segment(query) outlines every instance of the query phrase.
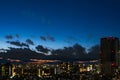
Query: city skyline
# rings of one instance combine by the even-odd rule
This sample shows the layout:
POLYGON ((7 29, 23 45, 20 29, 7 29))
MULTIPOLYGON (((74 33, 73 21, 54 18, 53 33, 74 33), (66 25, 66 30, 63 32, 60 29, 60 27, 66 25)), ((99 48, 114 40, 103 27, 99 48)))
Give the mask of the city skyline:
MULTIPOLYGON (((62 48, 66 46, 71 46, 75 44, 76 43, 78 43, 87 49, 97 44, 99 44, 100 40, 101 37, 114 36, 119 38, 120 34, 119 32, 120 28, 120 22, 119 24, 120 18, 120 10, 119 12, 120 5, 120 1, 116 0, 97 0, 99 1, 93 0, 90 1, 88 0, 81 1, 77 0, 50 0, 52 1, 46 0, 42 1, 38 0, 14 0, 8 1, 10 0, 3 0, 5 1, 0 1, 0 10, 1 8, 0 15, 0 23, 1 29, 0 40, 1 38, 0 45, 1 43, 0 48, 6 48, 10 46, 12 46, 5 42, 9 40, 4 38, 7 36, 13 36, 13 39, 9 39, 11 41, 16 41, 25 42, 27 38, 33 41, 35 46, 39 44, 44 46, 47 47, 55 49, 62 48), (19 38, 16 36, 18 34, 19 38)), ((34 46, 30 46, 33 47, 35 47, 34 46)))

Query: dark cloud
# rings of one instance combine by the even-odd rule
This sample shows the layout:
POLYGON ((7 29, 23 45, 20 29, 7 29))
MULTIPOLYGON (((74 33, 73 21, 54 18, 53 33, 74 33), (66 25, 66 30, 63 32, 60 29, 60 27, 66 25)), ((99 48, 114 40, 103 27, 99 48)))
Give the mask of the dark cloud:
POLYGON ((49 35, 44 36, 40 36, 40 39, 44 41, 48 41, 46 40, 54 42, 55 40, 55 38, 48 34, 49 35))
POLYGON ((34 45, 34 43, 31 39, 27 39, 26 42, 27 44, 34 45))
POLYGON ((46 41, 46 37, 42 36, 40 36, 40 38, 41 40, 46 41))
MULTIPOLYGON (((22 60, 22 62, 27 62, 30 61, 30 59, 34 58, 33 59, 44 59, 45 56, 44 54, 37 54, 37 52, 31 50, 31 49, 28 48, 13 48, 13 47, 8 47, 9 49, 7 50, 7 52, 6 52, 7 54, 4 53, 2 52, 2 53, 0 53, 0 56, 2 56, 3 58, 7 59, 7 58, 11 58, 11 59, 19 59, 19 60, 22 60)), ((21 62, 20 62, 21 63, 21 62)))
POLYGON ((89 51, 88 54, 89 58, 92 59, 98 59, 98 55, 100 52, 100 46, 99 45, 95 45, 91 47, 88 51, 89 51))
POLYGON ((25 43, 22 43, 18 41, 8 41, 6 42, 12 45, 14 45, 18 47, 28 47, 26 48, 30 47, 25 43))
POLYGON ((50 35, 48 35, 45 37, 49 40, 54 42, 55 40, 55 38, 50 35))
POLYGON ((7 43, 20 47, 22 47, 21 43, 18 41, 7 41, 7 43))
POLYGON ((37 51, 44 53, 48 53, 48 51, 51 51, 49 49, 42 46, 43 45, 39 45, 35 47, 37 51))
MULTIPOLYGON (((42 54, 45 56, 42 58, 47 59, 52 59, 65 61, 69 61, 84 60, 89 60, 98 59, 98 54, 100 50, 100 49, 99 45, 92 46, 88 51, 88 52, 87 54, 86 49, 79 44, 77 43, 72 46, 65 47, 61 49, 53 49, 51 50, 41 45, 36 46, 35 49, 38 51, 34 52, 30 49, 28 44, 24 43, 20 43, 19 41, 7 41, 7 43, 20 47, 24 47, 26 48, 22 48, 20 49, 25 49, 24 51, 22 50, 18 50, 22 53, 26 53, 27 50, 29 52, 27 52, 28 54, 27 55, 31 58, 34 56, 28 53, 32 53, 30 52, 35 53, 42 53, 40 56, 37 54, 33 54, 37 56, 34 57, 40 58, 42 54), (49 55, 44 55, 50 52, 51 52, 51 55, 47 56, 49 55)), ((16 52, 17 55, 17 50, 16 52)), ((14 49, 16 50, 18 49, 14 49)), ((12 53, 14 53, 13 51, 12 53)))
POLYGON ((95 45, 93 46, 88 50, 90 54, 91 53, 95 53, 95 54, 100 52, 100 46, 99 45, 95 45))
POLYGON ((6 35, 5 38, 8 39, 13 39, 13 36, 11 35, 6 35))
POLYGON ((74 52, 76 56, 78 56, 82 58, 82 57, 86 57, 83 55, 86 54, 86 49, 79 44, 77 43, 74 45, 73 46, 74 52))
POLYGON ((68 59, 66 60, 74 59, 75 60, 80 59, 78 60, 82 59, 82 60, 86 58, 86 54, 87 55, 84 47, 83 47, 79 44, 74 44, 73 46, 69 47, 65 47, 62 49, 52 50, 52 52, 51 52, 54 57, 58 57, 58 58, 63 60, 64 59, 68 59))
POLYGON ((69 47, 64 47, 63 49, 59 49, 53 50, 51 51, 52 55, 51 56, 56 59, 65 60, 69 60, 67 61, 72 60, 89 60, 98 59, 98 54, 100 50, 99 45, 95 45, 88 50, 88 54, 86 51, 86 48, 83 47, 79 44, 74 44, 73 46, 69 47))
POLYGON ((22 46, 29 48, 29 45, 25 43, 21 43, 22 46))

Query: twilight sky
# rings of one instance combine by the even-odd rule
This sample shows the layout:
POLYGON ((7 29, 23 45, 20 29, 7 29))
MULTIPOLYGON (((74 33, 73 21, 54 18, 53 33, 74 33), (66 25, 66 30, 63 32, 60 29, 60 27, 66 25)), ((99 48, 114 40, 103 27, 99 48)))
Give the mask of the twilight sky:
MULTIPOLYGON (((89 48, 94 45, 99 43, 101 37, 112 36, 114 36, 120 38, 120 1, 118 0, 0 0, 0 48, 5 48, 9 46, 11 46, 6 43, 7 40, 5 38, 6 35, 10 35, 15 36, 16 34, 20 35, 19 40, 24 42, 28 38, 34 41, 35 45, 41 44, 41 45, 52 48, 61 48, 64 46, 69 46, 75 44, 73 43, 78 43, 82 45, 84 47, 89 48), (51 38, 55 40, 50 40, 51 38)), ((18 40, 17 38, 13 38, 13 40, 18 40)))

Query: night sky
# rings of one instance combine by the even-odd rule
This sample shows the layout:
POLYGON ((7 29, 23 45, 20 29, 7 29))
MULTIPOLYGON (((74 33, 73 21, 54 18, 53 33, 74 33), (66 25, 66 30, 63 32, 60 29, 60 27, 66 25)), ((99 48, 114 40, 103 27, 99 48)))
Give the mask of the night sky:
POLYGON ((13 37, 12 41, 13 40, 19 40, 23 42, 28 38, 32 40, 35 44, 36 45, 40 44, 47 47, 56 49, 58 48, 62 48, 65 46, 70 46, 76 43, 78 43, 84 47, 89 48, 94 45, 99 44, 100 38, 103 37, 110 36, 114 36, 120 38, 120 0, 0 0, 0 48, 5 48, 9 46, 11 46, 6 43, 7 39, 4 37, 7 35, 12 35, 13 37), (19 35, 19 39, 15 37, 16 33, 17 34, 19 35))

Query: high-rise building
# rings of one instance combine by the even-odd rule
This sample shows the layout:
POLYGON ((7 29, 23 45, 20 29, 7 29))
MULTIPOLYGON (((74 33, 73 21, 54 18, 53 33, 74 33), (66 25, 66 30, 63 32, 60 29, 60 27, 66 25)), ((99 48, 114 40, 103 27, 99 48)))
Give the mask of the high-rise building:
POLYGON ((119 47, 119 39, 115 37, 108 37, 106 38, 101 38, 100 49, 101 50, 100 53, 100 58, 101 72, 106 74, 115 72, 117 67, 119 66, 119 60, 120 58, 118 57, 119 47))

